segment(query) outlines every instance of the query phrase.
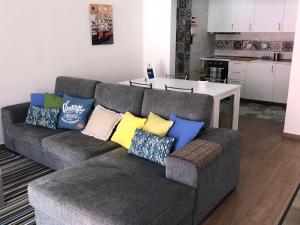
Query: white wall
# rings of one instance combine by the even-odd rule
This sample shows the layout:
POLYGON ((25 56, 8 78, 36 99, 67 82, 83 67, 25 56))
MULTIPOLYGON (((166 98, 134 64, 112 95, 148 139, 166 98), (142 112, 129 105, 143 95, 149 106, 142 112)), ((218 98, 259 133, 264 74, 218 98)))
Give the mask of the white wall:
POLYGON ((176 12, 177 0, 143 0, 143 38, 144 42, 143 47, 143 63, 145 67, 148 64, 152 64, 157 75, 158 76, 164 76, 167 74, 175 74, 176 34, 176 12))
POLYGON ((294 49, 293 60, 291 74, 289 92, 287 110, 284 132, 287 133, 291 134, 300 135, 300 107, 299 105, 300 95, 300 43, 300 5, 299 3, 298 10, 298 17, 297 21, 295 38, 294 49))
POLYGON ((197 35, 193 37, 193 44, 191 45, 190 60, 190 79, 194 80, 198 80, 199 76, 198 72, 202 65, 200 59, 202 57, 206 57, 214 55, 214 49, 215 35, 208 34, 207 32, 208 20, 208 16, 209 0, 192 0, 192 16, 197 17, 197 35))
MULTIPOLYGON (((76 1, 72 0, 28 0, 24 1, 0 0, 0 74, 1 78, 0 99, 0 107, 17 103, 28 101, 30 92, 38 92, 53 91, 56 75, 69 75, 95 79, 107 82, 115 82, 140 77, 143 72, 143 45, 142 0, 95 0, 91 1, 87 0, 76 1), (89 3, 112 4, 114 13, 114 45, 100 46, 92 46, 89 22, 89 3)), ((0 125, 0 143, 3 143, 1 123, 0 125)))

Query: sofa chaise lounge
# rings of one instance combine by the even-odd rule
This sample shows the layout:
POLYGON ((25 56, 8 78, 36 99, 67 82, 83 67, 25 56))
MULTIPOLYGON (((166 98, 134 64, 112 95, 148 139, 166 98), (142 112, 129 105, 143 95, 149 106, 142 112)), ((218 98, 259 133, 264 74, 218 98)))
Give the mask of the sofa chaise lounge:
MULTIPOLYGON (((37 224, 54 225, 97 225, 193 225, 198 225, 238 184, 240 164, 241 140, 239 132, 223 129, 214 129, 206 127, 195 141, 185 147, 184 151, 197 151, 198 144, 207 141, 218 145, 222 148, 222 152, 214 157, 209 158, 204 166, 198 167, 196 162, 168 156, 166 160, 167 167, 163 167, 140 158, 128 154, 125 149, 113 142, 105 142, 84 135, 79 132, 64 130, 51 130, 29 126, 24 124, 29 103, 6 107, 1 110, 5 139, 5 143, 8 148, 58 171, 31 183, 28 189, 29 199, 36 212, 37 224)), ((203 121, 209 125, 212 110, 213 100, 211 96, 174 92, 170 92, 110 84, 105 84, 95 81, 64 77, 57 77, 55 91, 82 98, 95 98, 96 104, 117 112, 124 113, 128 111, 138 116, 146 117, 152 112, 166 118, 173 113, 181 117, 192 120, 203 121)))

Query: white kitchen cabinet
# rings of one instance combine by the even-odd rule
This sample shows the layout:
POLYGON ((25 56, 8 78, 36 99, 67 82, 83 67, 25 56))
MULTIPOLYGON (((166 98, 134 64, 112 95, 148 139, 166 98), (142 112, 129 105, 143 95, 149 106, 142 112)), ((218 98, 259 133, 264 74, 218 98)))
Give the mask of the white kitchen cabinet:
POLYGON ((208 32, 234 32, 235 11, 235 0, 210 0, 209 3, 209 11, 208 28, 208 32))
POLYGON ((295 32, 295 28, 297 16, 298 0, 209 0, 208 32, 215 32, 219 33, 226 32, 295 32))
POLYGON ((255 0, 254 20, 253 31, 256 32, 281 32, 282 30, 285 4, 285 0, 255 0))
POLYGON ((245 82, 241 80, 229 79, 228 82, 228 84, 232 84, 241 85, 241 92, 240 96, 241 98, 245 98, 245 82))
POLYGON ((297 18, 298 4, 299 0, 286 0, 285 3, 285 8, 283 22, 282 28, 282 32, 295 32, 296 22, 297 18))
POLYGON ((255 0, 237 0, 236 3, 236 7, 235 26, 235 32, 251 32, 253 28, 254 12, 255 0))
POLYGON ((260 62, 252 62, 248 64, 247 69, 246 77, 245 94, 245 98, 248 99, 264 101, 272 102, 273 100, 274 75, 274 63, 260 62))
POLYGON ((247 63, 242 61, 230 61, 229 66, 229 71, 246 71, 247 65, 247 63))
POLYGON ((275 67, 274 89, 273 94, 273 102, 286 104, 287 102, 289 86, 290 76, 291 69, 291 65, 287 64, 276 64, 275 67))
POLYGON ((237 80, 239 80, 245 82, 246 80, 246 72, 242 71, 229 71, 228 75, 228 79, 237 80))

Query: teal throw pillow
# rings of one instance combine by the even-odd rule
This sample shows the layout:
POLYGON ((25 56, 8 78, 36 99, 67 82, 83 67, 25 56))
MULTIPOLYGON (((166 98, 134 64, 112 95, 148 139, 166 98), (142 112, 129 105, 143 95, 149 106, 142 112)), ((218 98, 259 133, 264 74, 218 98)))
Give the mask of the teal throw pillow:
POLYGON ((61 110, 57 109, 52 109, 44 108, 33 106, 31 106, 28 111, 25 123, 29 125, 38 126, 51 129, 56 129, 57 125, 59 112, 61 110))
POLYGON ((143 131, 139 129, 137 129, 135 133, 135 135, 133 139, 132 144, 129 150, 129 154, 131 154, 151 161, 160 165, 165 166, 165 159, 170 152, 173 143, 175 139, 174 138, 166 137, 160 137, 143 131))

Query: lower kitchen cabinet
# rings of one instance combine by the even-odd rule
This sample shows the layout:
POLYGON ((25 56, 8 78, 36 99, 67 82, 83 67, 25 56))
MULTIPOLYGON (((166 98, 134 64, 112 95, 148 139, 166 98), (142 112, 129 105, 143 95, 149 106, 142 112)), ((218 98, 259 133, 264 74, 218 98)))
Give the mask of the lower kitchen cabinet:
POLYGON ((282 103, 286 104, 287 103, 289 84, 290 78, 291 66, 287 64, 276 64, 275 67, 274 87, 273 96, 273 101, 277 103, 282 103))
POLYGON ((242 86, 241 87, 241 92, 240 96, 241 98, 245 98, 245 83, 243 81, 239 80, 237 80, 229 79, 228 82, 228 84, 233 84, 242 86))
POLYGON ((246 77, 245 94, 245 98, 248 99, 264 101, 272 102, 273 100, 274 78, 274 74, 275 68, 274 63, 258 62, 252 62, 248 64, 247 69, 246 77))

